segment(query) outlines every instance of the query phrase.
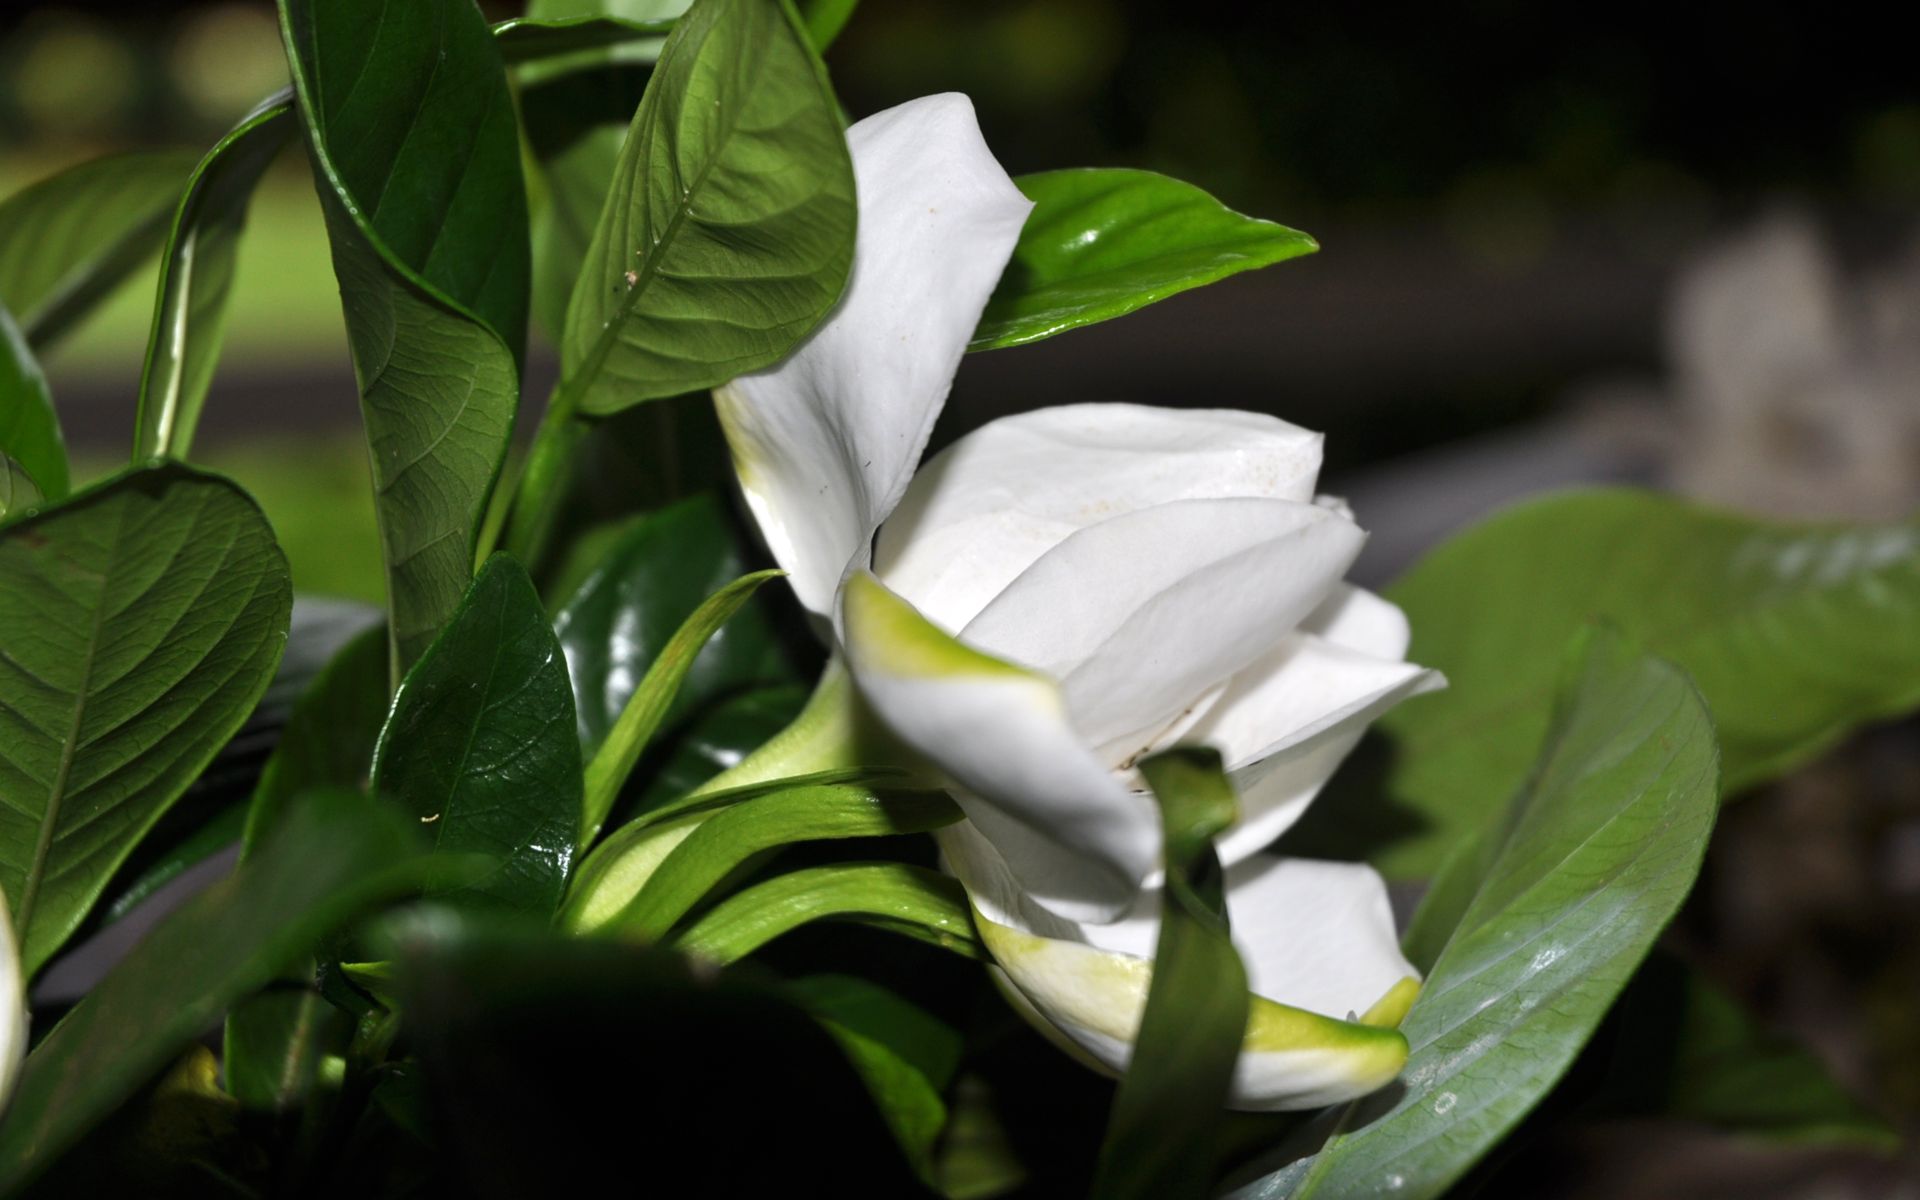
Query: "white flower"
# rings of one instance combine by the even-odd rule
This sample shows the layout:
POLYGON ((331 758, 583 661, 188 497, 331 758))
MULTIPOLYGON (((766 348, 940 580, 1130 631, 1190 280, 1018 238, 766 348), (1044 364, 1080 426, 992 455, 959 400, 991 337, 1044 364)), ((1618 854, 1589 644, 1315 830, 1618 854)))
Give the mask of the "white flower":
POLYGON ((27 1048, 28 1038, 28 1012, 24 985, 10 913, 4 894, 0 892, 0 1116, 4 1113, 27 1048))
POLYGON ((1321 439, 1276 418, 1242 412, 1077 404, 1003 419, 972 433, 913 474, 960 359, 1030 207, 986 149, 964 96, 919 99, 858 123, 849 132, 861 208, 853 276, 839 308, 789 359, 715 392, 747 502, 803 604, 827 620, 862 695, 896 735, 944 771, 968 820, 941 837, 1018 1004, 1111 1070, 1123 1067, 1145 997, 1156 933, 1159 817, 1131 767, 1145 753, 1183 741, 1219 748, 1241 798, 1241 819, 1218 843, 1229 869, 1229 910, 1256 1000, 1233 1097, 1244 1108, 1308 1107, 1363 1093, 1393 1078, 1406 1045, 1393 1029, 1418 983, 1399 951, 1381 880, 1364 866, 1277 859, 1256 854, 1294 821, 1375 715, 1439 679, 1406 661, 1407 623, 1393 605, 1340 582, 1364 538, 1342 504, 1314 498, 1321 439))

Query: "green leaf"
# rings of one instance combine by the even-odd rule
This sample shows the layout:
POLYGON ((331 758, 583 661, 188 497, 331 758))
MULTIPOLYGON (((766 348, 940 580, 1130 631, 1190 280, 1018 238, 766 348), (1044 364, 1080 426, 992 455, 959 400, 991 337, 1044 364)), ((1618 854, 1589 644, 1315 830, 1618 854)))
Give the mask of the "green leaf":
POLYGON ((816 51, 823 55, 837 38, 857 7, 858 0, 800 0, 799 9, 810 40, 816 51))
POLYGON ((596 838, 619 794, 679 694, 686 677, 709 642, 767 580, 785 574, 775 569, 743 576, 711 595, 679 628, 647 670, 605 740, 585 769, 584 814, 579 841, 583 848, 596 838))
POLYGON ((1023 175, 1015 183, 1035 203, 1010 262, 977 327, 969 349, 980 350, 1024 344, 1126 314, 1189 289, 1316 251, 1318 243, 1304 233, 1234 212, 1194 186, 1143 170, 1073 169, 1023 175))
POLYGON ((244 844, 248 852, 282 819, 282 813, 298 794, 317 788, 328 787, 365 791, 369 785, 375 747, 388 713, 386 631, 374 626, 353 637, 328 663, 295 704, 254 789, 245 826, 244 844))
POLYGON ((450 894, 450 898, 539 915, 552 914, 561 898, 576 845, 582 808, 582 767, 564 658, 526 572, 508 556, 496 555, 484 566, 457 614, 401 685, 374 757, 373 790, 422 823, 440 849, 483 852, 499 859, 495 872, 450 894))
POLYGON ((1095 1198, 1210 1196, 1218 1165, 1215 1131, 1220 1122, 1249 1018, 1247 975, 1229 934, 1222 870, 1211 840, 1235 821, 1238 803, 1216 750, 1191 747, 1167 750, 1142 759, 1139 769, 1161 804, 1166 870, 1163 911, 1146 1005, 1127 1071, 1117 1092, 1093 1190, 1095 1198))
POLYGON ((786 0, 699 0, 678 23, 653 73, 622 150, 619 168, 568 310, 557 410, 606 414, 639 402, 711 387, 782 359, 837 302, 851 267, 855 214, 852 170, 838 113, 824 70, 786 0))
MULTIPOLYGON (((1326 1115, 1280 1153, 1287 1164, 1234 1195, 1245 1198, 1373 1196, 1385 1191, 1412 1199, 1439 1196, 1518 1123, 1561 1078, 1693 885, 1717 806, 1716 747, 1707 708, 1682 671, 1605 633, 1593 634, 1563 690, 1542 758, 1509 809, 1481 831, 1486 853, 1458 855, 1448 870, 1473 872, 1479 882, 1402 1027, 1412 1050, 1400 1084, 1326 1115)), ((1435 883, 1435 895, 1460 894, 1445 877, 1435 883)))
MULTIPOLYGON (((590 74, 603 67, 648 66, 658 59, 665 43, 664 35, 689 7, 692 0, 528 0, 526 19, 551 24, 597 19, 617 21, 633 27, 657 27, 663 36, 624 40, 617 44, 584 48, 523 67, 519 74, 522 82, 532 86, 567 74, 590 74)), ((622 128, 631 117, 634 105, 630 104, 621 119, 622 128)))
MULTIPOLYGON (((639 682, 662 657, 672 639, 709 598, 746 572, 724 504, 711 494, 677 503, 636 523, 601 555, 599 565, 557 611, 553 624, 565 651, 575 692, 580 741, 590 754, 600 747, 635 694, 639 682)), ((783 681, 790 676, 770 622, 761 605, 754 605, 717 629, 694 658, 664 719, 672 723, 705 702, 747 686, 783 681)))
POLYGON ((264 102, 212 147, 192 173, 174 216, 161 262, 158 296, 141 381, 133 457, 136 462, 159 456, 186 458, 219 355, 238 249, 251 196, 264 171, 295 133, 296 123, 289 96, 284 91, 264 102))
POLYGON ((258 507, 232 483, 176 464, 133 470, 0 530, 0 885, 12 900, 26 970, 36 971, 80 923, 134 846, 219 752, 266 690, 286 641, 292 599, 287 566, 258 507))
POLYGON ((636 42, 651 42, 657 45, 675 24, 672 17, 626 19, 615 16, 580 15, 561 17, 543 17, 531 15, 497 22, 492 28, 505 62, 515 64, 548 59, 589 51, 616 47, 636 42))
POLYGON ((671 954, 610 941, 483 929, 475 923, 426 922, 398 956, 402 994, 428 1085, 447 1180, 431 1194, 521 1196, 593 1195, 605 1191, 608 1148, 631 1144, 641 1132, 649 1145, 670 1149, 671 1162, 631 1165, 628 1191, 681 1192, 690 1167, 696 1192, 717 1196, 807 1195, 904 1197, 924 1195, 839 1048, 813 1019, 775 991, 733 973, 693 971, 671 954), (609 1081, 620 1085, 618 1104, 556 1103, 557 1099, 604 1095, 609 1081))
POLYGON ((895 835, 929 831, 958 821, 960 811, 942 793, 880 792, 858 785, 810 785, 755 795, 720 808, 697 811, 669 822, 623 826, 583 861, 570 894, 563 924, 577 931, 599 931, 649 940, 661 938, 736 867, 761 851, 801 841, 895 835))
POLYGON ((1446 672, 1450 688, 1396 709, 1382 721, 1398 749, 1388 795, 1425 824, 1413 838, 1386 847, 1375 863, 1395 877, 1427 874, 1497 798, 1520 785, 1547 726, 1556 649, 1589 620, 1602 619, 1688 671, 1705 696, 1720 735, 1726 789, 1734 793, 1809 760, 1861 725, 1920 706, 1920 524, 1818 525, 1776 523, 1711 511, 1671 498, 1628 491, 1591 491, 1548 498, 1509 509, 1439 547, 1387 593, 1410 615, 1413 659, 1446 672))
POLYGON ((790 981, 785 990, 831 1034, 865 1084, 901 1148, 923 1179, 931 1182, 934 1150, 946 1123, 946 1106, 941 1095, 952 1079, 960 1058, 961 1038, 954 1029, 896 993, 864 979, 846 975, 816 975, 790 981))
POLYGON ((54 1028, 28 1058, 0 1134, 0 1193, 10 1194, 24 1187, 219 1017, 226 1005, 263 984, 332 929, 415 882, 420 869, 407 837, 356 793, 318 793, 305 798, 255 859, 156 926, 99 986, 54 1028))
MULTIPOLYGON (((319 788, 364 792, 368 788, 375 746, 388 710, 388 659, 386 630, 376 627, 364 630, 340 649, 297 701, 260 776, 247 810, 242 861, 247 861, 287 823, 300 795, 319 788)), ((340 1051, 344 1013, 322 997, 313 984, 315 964, 310 958, 291 965, 274 987, 235 1003, 225 1026, 222 1058, 227 1091, 246 1108, 283 1112, 302 1102, 315 1082, 320 1057, 340 1051)))
MULTIPOLYGON (((99 910, 101 921, 111 923, 122 919, 167 885, 193 867, 210 859, 239 841, 245 825, 247 805, 242 802, 228 804, 192 829, 187 835, 160 847, 157 855, 149 856, 161 830, 148 834, 133 861, 147 860, 145 867, 123 887, 116 882, 109 894, 110 898, 99 910)), ((188 806, 180 805, 170 815, 177 815, 188 806)))
MULTIPOLYGON (((69 468, 64 442, 47 383, 36 359, 5 306, 0 303, 0 454, 8 458, 31 482, 37 496, 55 500, 63 498, 69 491, 69 468)), ((13 500, 4 508, 24 507, 27 501, 13 500)))
POLYGON ((47 346, 105 298, 160 246, 193 156, 172 151, 125 153, 91 160, 30 185, 0 204, 0 304, 13 312, 29 343, 40 348, 47 346))
POLYGON ((826 919, 853 921, 910 937, 968 957, 986 960, 991 957, 976 937, 965 892, 954 878, 906 863, 843 863, 792 871, 747 888, 707 911, 674 941, 677 948, 723 965, 739 960, 774 939, 809 922, 826 919))
POLYGON ((281 0, 282 25, 332 246, 371 450, 376 503, 387 571, 395 679, 414 662, 457 607, 469 583, 480 523, 506 451, 517 403, 518 359, 524 344, 528 267, 525 195, 514 112, 497 46, 470 0, 281 0))
POLYGON ((1673 956, 1655 951, 1620 1000, 1609 1072, 1616 1093, 1609 1113, 1701 1122, 1730 1133, 1790 1145, 1855 1145, 1886 1151, 1897 1149, 1901 1140, 1892 1128, 1843 1089, 1817 1055, 1798 1039, 1767 1028, 1699 971, 1673 956))

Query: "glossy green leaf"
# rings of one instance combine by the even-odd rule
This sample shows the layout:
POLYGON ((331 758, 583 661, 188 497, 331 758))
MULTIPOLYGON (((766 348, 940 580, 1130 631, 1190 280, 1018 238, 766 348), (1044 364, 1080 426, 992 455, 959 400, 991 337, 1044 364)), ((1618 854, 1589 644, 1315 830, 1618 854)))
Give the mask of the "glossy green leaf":
MULTIPOLYGON (((601 747, 639 685, 679 631, 710 597, 746 572, 724 504, 715 496, 703 494, 642 518, 601 555, 599 564, 556 612, 553 625, 565 650, 575 693, 580 739, 590 754, 601 747)), ((748 686, 783 681, 789 673, 763 606, 753 605, 718 628, 694 658, 664 719, 673 722, 707 701, 748 686)))
POLYGON ((786 0, 699 0, 678 23, 653 73, 622 150, 614 182, 570 304, 562 347, 561 410, 608 414, 642 401, 703 389, 776 362, 804 337, 837 301, 851 268, 855 214, 852 170, 838 112, 823 69, 786 0))
POLYGON ((137 842, 215 757, 264 693, 285 645, 292 598, 287 566, 258 507, 233 483, 177 465, 136 469, 0 530, 0 826, 0 885, 11 899, 26 969, 37 970, 79 924, 137 842))
POLYGON ((905 1154, 924 1179, 931 1180, 934 1150, 946 1123, 946 1106, 941 1095, 952 1079, 960 1058, 961 1038, 954 1029, 896 993, 860 977, 844 975, 814 975, 790 981, 784 989, 832 1035, 862 1079, 905 1154))
POLYGON ((584 847, 596 839, 620 792, 678 696, 697 659, 723 626, 747 603, 761 584, 785 573, 771 570, 747 575, 724 586, 703 602, 672 636, 648 668, 609 733, 585 768, 584 813, 579 842, 584 847))
POLYGON ((458 606, 471 577, 479 528, 511 434, 518 394, 518 358, 524 344, 528 281, 526 209, 516 122, 498 49, 470 0, 281 0, 282 26, 333 251, 368 436, 387 578, 395 678, 414 662, 458 606))
MULTIPOLYGON (((69 466, 62 433, 44 376, 33 353, 4 305, 0 305, 0 456, 5 456, 30 480, 37 495, 57 501, 69 491, 69 466)), ((10 472, 7 483, 17 488, 16 475, 10 472)), ((26 502, 14 499, 6 507, 22 507, 26 502)))
POLYGON ((1608 1068, 1609 1114, 1701 1122, 1735 1135, 1790 1145, 1852 1145, 1884 1150, 1897 1149, 1900 1139, 1891 1126, 1848 1093, 1811 1049, 1793 1036, 1768 1028, 1700 972, 1674 956, 1655 951, 1620 1000, 1608 1068))
POLYGON ((1447 673, 1449 689, 1395 709, 1381 723, 1397 742, 1388 795, 1425 825, 1412 836, 1385 848, 1374 861, 1392 876, 1427 874, 1500 797, 1520 785, 1548 724, 1556 649, 1589 619, 1603 619, 1688 671, 1705 696, 1720 734, 1725 787, 1734 793, 1810 759, 1860 725, 1920 707, 1920 523, 1822 526, 1761 521, 1704 509, 1673 498, 1628 491, 1596 491, 1551 497, 1507 510, 1441 546, 1389 591, 1413 623, 1412 659, 1447 673))
POLYGON ((761 851, 802 841, 887 836, 928 831, 958 821, 960 811, 941 793, 879 792, 860 785, 828 784, 793 787, 761 794, 652 825, 623 827, 584 860, 570 893, 564 923, 577 931, 599 930, 651 941, 661 938, 737 866, 761 851))
MULTIPOLYGON (((1479 833, 1485 851, 1457 856, 1447 870, 1468 872, 1479 881, 1402 1026, 1412 1051, 1399 1085, 1334 1111, 1312 1124, 1276 1157, 1293 1161, 1234 1194, 1241 1197, 1439 1196, 1517 1124, 1560 1079, 1693 885, 1716 810, 1717 776, 1713 727, 1698 693, 1677 666, 1639 652, 1611 633, 1589 635, 1561 695, 1545 750, 1525 789, 1479 833)), ((1445 877, 1436 883, 1436 895, 1459 894, 1445 877)))
POLYGON ((30 185, 0 204, 0 304, 11 310, 30 344, 41 348, 51 343, 107 296, 159 248, 193 161, 192 155, 169 151, 124 153, 91 160, 30 185))
POLYGON ((260 985, 342 923, 416 882, 420 868, 410 838, 355 793, 318 793, 305 797, 255 859, 156 926, 100 985, 55 1027, 29 1056, 0 1133, 0 1194, 11 1194, 27 1184, 213 1023, 228 1004, 260 985))
POLYGON ((651 1181, 629 1178, 626 1190, 729 1196, 805 1195, 903 1197, 924 1195, 838 1046, 815 1020, 774 989, 734 973, 694 971, 672 954, 605 940, 510 932, 435 920, 401 945, 398 960, 402 996, 427 1083, 434 1128, 440 1131, 442 1186, 429 1194, 508 1196, 596 1195, 606 1191, 609 1148, 634 1145, 637 1135, 669 1155, 651 1181), (623 1081, 616 1103, 561 1103, 556 1100, 604 1095, 609 1081, 623 1081))
POLYGON ((1247 1027, 1249 1000, 1246 972, 1229 934, 1222 870, 1212 840, 1235 821, 1238 803, 1217 751, 1206 748, 1176 748, 1143 758, 1139 769, 1161 805, 1166 867, 1163 912, 1146 1006, 1128 1068, 1117 1093, 1093 1191, 1095 1197, 1209 1197, 1218 1167, 1215 1137, 1247 1027))
POLYGON ((193 171, 173 218, 161 261, 158 295, 141 381, 133 457, 136 462, 159 456, 186 458, 219 355, 238 250, 250 198, 264 171, 294 135, 296 122, 290 97, 284 91, 253 110, 214 146, 193 171))
POLYGON ((685 952, 723 964, 739 960, 785 933, 815 920, 845 920, 880 928, 976 959, 990 958, 976 936, 964 891, 952 877, 905 863, 844 863, 792 871, 745 889, 710 909, 674 941, 685 952))
POLYGON ((1123 315, 1192 288, 1316 251, 1318 243, 1302 232, 1234 212, 1192 185, 1150 172, 1120 169, 1073 169, 1021 176, 1015 183, 1035 203, 1010 262, 977 327, 969 349, 980 350, 1023 344, 1123 315))
POLYGON ((484 566, 457 614, 401 685, 374 756, 374 792, 422 823, 440 849, 483 852, 499 860, 493 874, 449 894, 451 898, 538 915, 552 914, 560 901, 577 841, 582 804, 582 767, 564 658, 526 572, 509 556, 497 555, 484 566))

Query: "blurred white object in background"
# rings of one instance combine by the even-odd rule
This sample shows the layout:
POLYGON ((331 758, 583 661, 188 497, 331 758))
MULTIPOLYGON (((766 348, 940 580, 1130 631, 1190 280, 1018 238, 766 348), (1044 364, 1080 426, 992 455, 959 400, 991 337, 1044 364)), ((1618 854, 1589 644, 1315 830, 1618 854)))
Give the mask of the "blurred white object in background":
POLYGON ((1920 244, 1899 260, 1847 277, 1812 221, 1799 214, 1775 215, 1709 248, 1677 280, 1667 319, 1673 397, 1680 421, 1670 475, 1676 489, 1713 503, 1753 512, 1814 517, 1898 518, 1920 508, 1920 244))

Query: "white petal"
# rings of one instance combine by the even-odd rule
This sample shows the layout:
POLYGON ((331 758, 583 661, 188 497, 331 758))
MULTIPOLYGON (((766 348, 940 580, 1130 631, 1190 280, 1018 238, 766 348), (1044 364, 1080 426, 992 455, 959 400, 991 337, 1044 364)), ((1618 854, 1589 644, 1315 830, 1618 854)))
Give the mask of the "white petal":
POLYGON ((1275 645, 1321 602, 1357 554, 1364 537, 1348 519, 1312 504, 1265 499, 1181 500, 1127 514, 1079 531, 1039 558, 962 631, 967 642, 1061 679, 1074 722, 1107 762, 1118 765, 1137 753, 1217 685, 1275 645))
POLYGON ((27 1048, 29 1028, 25 991, 10 914, 4 893, 0 893, 0 1115, 3 1115, 27 1048))
POLYGON ((972 822, 992 838, 1026 889, 1060 913, 1105 920, 1132 903, 1141 881, 1156 865, 1160 847, 1158 818, 1149 799, 1130 791, 1090 753, 1068 719, 1055 681, 994 659, 950 638, 867 572, 850 576, 841 594, 841 635, 849 669, 873 712, 903 741, 940 767, 957 785, 953 796, 972 822))
POLYGON ((966 96, 948 93, 908 102, 860 121, 847 131, 859 202, 853 274, 837 309, 794 354, 768 371, 736 379, 714 393, 748 505, 803 605, 824 615, 845 567, 904 492, 966 347, 1031 207, 987 149, 966 96))
MULTIPOLYGON (((1383 887, 1368 867, 1268 859, 1228 873, 1228 911, 1253 992, 1248 1027, 1229 1100, 1232 1107, 1268 1111, 1313 1108, 1367 1094, 1392 1080, 1406 1061, 1406 1042, 1394 1029, 1417 989, 1417 976, 1399 953, 1383 887), (1365 1015, 1359 1022, 1341 1019, 1351 1012, 1365 1015)), ((1151 981, 1151 960, 1158 934, 1157 900, 1151 893, 1123 922, 1079 925, 1058 919, 1026 898, 987 840, 963 824, 939 834, 948 862, 970 892, 980 931, 1008 983, 1017 990, 1023 1015, 1071 1041, 1102 1067, 1117 1074, 1126 1068, 1151 981)))
POLYGON ((1083 404, 1054 407, 1002 418, 967 435, 924 465, 880 533, 875 559, 877 575, 936 623, 950 630, 961 628, 1026 567, 1073 532, 1115 516, 1174 500, 1236 496, 1311 501, 1321 455, 1321 436, 1266 415, 1228 410, 1182 410, 1123 404, 1083 404))

